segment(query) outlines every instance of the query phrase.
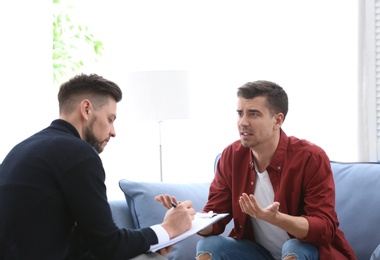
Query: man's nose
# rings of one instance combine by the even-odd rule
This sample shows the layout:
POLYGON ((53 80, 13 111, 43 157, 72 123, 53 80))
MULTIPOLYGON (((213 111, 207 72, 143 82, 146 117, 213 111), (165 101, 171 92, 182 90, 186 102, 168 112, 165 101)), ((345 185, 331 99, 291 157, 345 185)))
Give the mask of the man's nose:
POLYGON ((248 123, 247 119, 245 115, 243 115, 239 118, 238 123, 238 125, 248 125, 248 123))
POLYGON ((113 137, 117 136, 116 135, 116 132, 114 127, 112 127, 110 132, 110 136, 113 137))

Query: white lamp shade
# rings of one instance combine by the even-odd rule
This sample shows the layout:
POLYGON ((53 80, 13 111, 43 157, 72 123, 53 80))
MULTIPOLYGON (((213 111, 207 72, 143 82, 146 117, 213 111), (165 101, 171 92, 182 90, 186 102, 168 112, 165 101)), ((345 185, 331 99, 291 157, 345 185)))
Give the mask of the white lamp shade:
POLYGON ((134 104, 131 104, 136 111, 134 116, 141 120, 154 120, 161 121, 171 119, 183 119, 189 117, 188 99, 188 74, 186 71, 176 70, 169 70, 167 71, 142 71, 129 73, 128 80, 129 100, 134 104))

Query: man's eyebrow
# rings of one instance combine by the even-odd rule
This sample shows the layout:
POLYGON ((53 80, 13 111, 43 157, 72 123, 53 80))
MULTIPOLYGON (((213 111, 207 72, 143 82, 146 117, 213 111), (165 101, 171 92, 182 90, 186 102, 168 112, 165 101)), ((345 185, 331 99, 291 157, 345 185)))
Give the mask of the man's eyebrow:
MULTIPOLYGON (((251 113, 255 112, 256 113, 260 113, 261 115, 261 111, 256 109, 248 109, 248 112, 251 113)), ((238 112, 242 112, 244 110, 240 109, 235 110, 238 112)))

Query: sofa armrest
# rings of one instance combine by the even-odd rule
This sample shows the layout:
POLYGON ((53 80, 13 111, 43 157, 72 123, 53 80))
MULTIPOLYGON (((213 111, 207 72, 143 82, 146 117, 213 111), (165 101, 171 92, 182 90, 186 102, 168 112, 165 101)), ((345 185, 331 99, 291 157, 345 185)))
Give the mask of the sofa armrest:
POLYGON ((373 251, 380 244, 380 228, 379 223, 380 209, 378 199, 380 195, 380 163, 353 163, 331 162, 334 178, 336 190, 336 210, 341 229, 344 233, 347 240, 355 252, 358 259, 369 259, 373 251))
POLYGON ((135 227, 128 205, 126 201, 127 200, 110 200, 109 203, 114 221, 119 228, 121 228, 134 229, 135 227))

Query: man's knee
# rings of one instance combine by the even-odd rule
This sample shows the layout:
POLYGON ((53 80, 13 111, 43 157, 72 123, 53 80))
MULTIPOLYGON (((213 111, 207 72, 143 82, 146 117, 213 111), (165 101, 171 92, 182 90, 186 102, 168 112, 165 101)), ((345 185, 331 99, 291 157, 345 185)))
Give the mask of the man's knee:
POLYGON ((197 255, 196 260, 212 260, 212 256, 208 253, 201 253, 197 255))
POLYGON ((228 240, 228 238, 219 236, 211 236, 209 237, 205 237, 198 241, 196 248, 196 260, 211 260, 214 258, 219 258, 219 254, 225 246, 224 242, 222 241, 228 240))
POLYGON ((297 260, 297 257, 293 255, 287 255, 282 258, 284 260, 297 260))
POLYGON ((305 243, 300 241, 296 239, 291 239, 287 241, 283 244, 282 251, 282 260, 303 259, 318 259, 318 248, 314 245, 309 243, 305 243))

